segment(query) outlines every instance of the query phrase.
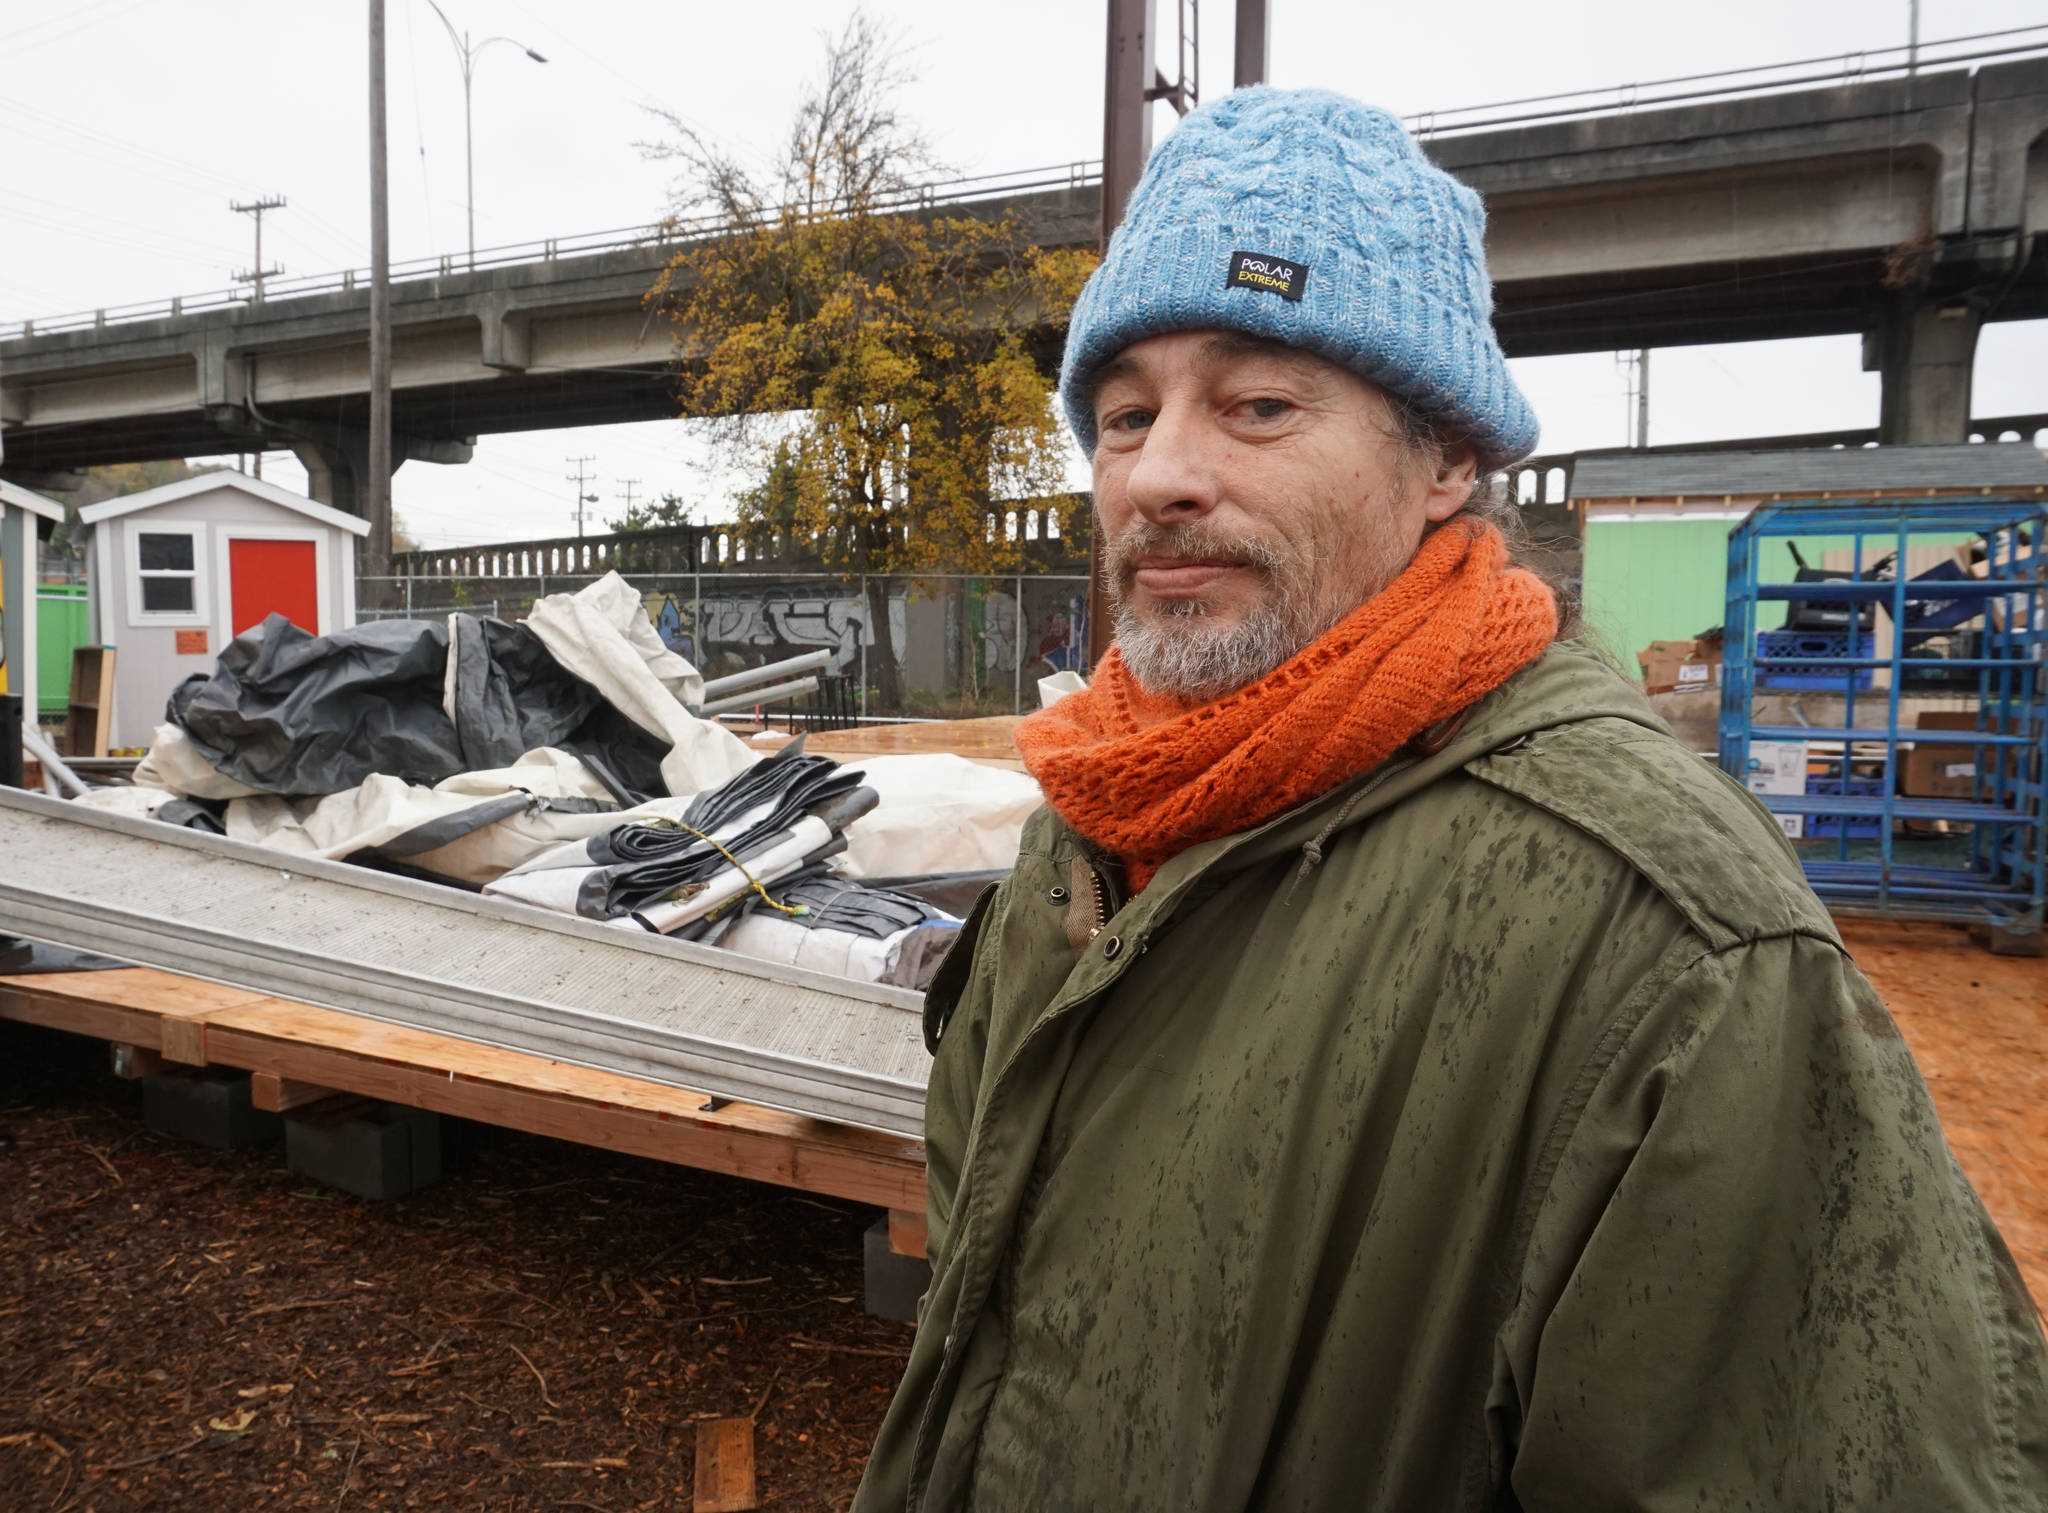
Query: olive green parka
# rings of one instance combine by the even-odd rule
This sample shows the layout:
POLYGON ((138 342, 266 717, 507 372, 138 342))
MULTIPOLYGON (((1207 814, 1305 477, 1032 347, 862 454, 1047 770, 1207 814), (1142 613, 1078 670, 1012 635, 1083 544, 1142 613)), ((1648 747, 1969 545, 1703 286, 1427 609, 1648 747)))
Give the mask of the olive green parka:
POLYGON ((1634 690, 1584 649, 1566 642, 1483 701, 1441 751, 1415 751, 1271 823, 1186 850, 1127 902, 1109 865, 1048 811, 1029 823, 1015 874, 981 901, 928 997, 930 1286, 910 1360, 855 1505, 858 1511, 1265 1510, 2041 1510, 2048 1477, 2048 1376, 2040 1327, 2009 1255, 1951 1157, 1913 1060, 1768 816, 1736 785, 1673 739, 1634 690))

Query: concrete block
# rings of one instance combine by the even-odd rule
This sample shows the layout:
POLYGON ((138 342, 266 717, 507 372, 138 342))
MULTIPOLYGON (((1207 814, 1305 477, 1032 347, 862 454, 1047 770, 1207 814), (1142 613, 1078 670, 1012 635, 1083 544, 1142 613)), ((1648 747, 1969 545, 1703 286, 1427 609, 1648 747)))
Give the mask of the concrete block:
POLYGON ((925 1259, 896 1254, 890 1247, 889 1220, 886 1214, 864 1233, 865 1309, 870 1315, 899 1322, 916 1323, 918 1306, 931 1281, 931 1268, 925 1259))
POLYGON ((1976 925, 1971 927, 1971 937, 1975 943, 1989 950, 1991 954, 2026 957, 2041 957, 2044 953, 2044 928, 2037 924, 2029 928, 2011 929, 1995 925, 1976 925))
POLYGON ((339 1117, 286 1118, 287 1166, 295 1172, 362 1198, 381 1200, 401 1197, 438 1180, 441 1173, 439 1118, 433 1113, 388 1103, 343 1110, 339 1117))
POLYGON ((215 1068, 158 1072, 143 1078, 143 1109, 145 1126, 160 1133, 220 1150, 243 1149, 277 1137, 283 1131, 278 1116, 254 1109, 250 1096, 250 1079, 248 1074, 215 1068))

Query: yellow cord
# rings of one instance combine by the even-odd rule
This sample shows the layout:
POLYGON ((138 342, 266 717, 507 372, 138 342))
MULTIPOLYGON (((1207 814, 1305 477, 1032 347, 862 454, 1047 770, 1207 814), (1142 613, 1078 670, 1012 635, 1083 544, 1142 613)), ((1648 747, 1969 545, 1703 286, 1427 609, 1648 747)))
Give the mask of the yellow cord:
MULTIPOLYGON (((787 906, 774 901, 763 886, 737 857, 715 838, 681 821, 658 816, 644 822, 656 828, 673 828, 682 830, 708 843, 739 871, 752 889, 769 908, 796 918, 809 912, 804 906, 787 906)), ((722 905, 706 917, 711 917, 722 911, 722 905)))

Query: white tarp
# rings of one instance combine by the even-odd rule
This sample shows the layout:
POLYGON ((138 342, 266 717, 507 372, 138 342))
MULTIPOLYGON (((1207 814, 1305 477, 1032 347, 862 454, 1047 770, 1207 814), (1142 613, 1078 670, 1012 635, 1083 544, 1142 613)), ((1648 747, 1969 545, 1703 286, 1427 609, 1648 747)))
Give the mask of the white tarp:
MULTIPOLYGON (((462 830, 461 817, 514 794, 540 798, 608 800, 608 792, 575 756, 548 748, 526 754, 508 768, 457 775, 430 789, 381 774, 344 793, 293 801, 265 794, 228 801, 222 821, 230 839, 265 845, 290 855, 340 859, 400 840, 438 821, 462 830)), ((402 859, 408 866, 477 887, 558 845, 605 831, 628 819, 651 816, 681 817, 690 797, 658 799, 632 809, 578 813, 535 807, 517 810, 432 849, 407 851, 402 859)), ((132 788, 97 789, 78 802, 148 817, 178 794, 139 785, 132 788)))
POLYGON ((1037 783, 1027 775, 947 754, 913 754, 844 760, 864 773, 864 784, 877 792, 881 803, 847 829, 848 851, 836 859, 835 870, 854 878, 901 877, 1007 869, 1015 863, 1024 822, 1043 800, 1037 783))
POLYGON ((642 728, 672 743, 661 769, 671 794, 693 794, 719 785, 761 758, 718 723, 693 717, 684 706, 703 702, 703 679, 687 661, 664 646, 646 614, 641 594, 613 572, 572 595, 550 595, 538 601, 524 622, 559 664, 598 689, 609 703, 642 728))

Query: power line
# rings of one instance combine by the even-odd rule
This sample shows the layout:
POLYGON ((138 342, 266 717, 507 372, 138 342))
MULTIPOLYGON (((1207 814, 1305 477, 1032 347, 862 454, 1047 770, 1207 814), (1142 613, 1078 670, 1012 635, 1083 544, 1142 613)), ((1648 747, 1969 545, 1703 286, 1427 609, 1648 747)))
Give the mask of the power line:
MULTIPOLYGON (((0 42, 8 42, 11 56, 62 40, 83 31, 103 26, 149 2, 149 0, 129 0, 110 13, 91 17, 88 12, 97 7, 88 7, 86 11, 72 11, 0 37, 0 42), (65 21, 76 22, 69 29, 23 42, 15 41, 28 32, 65 21)), ((102 6, 110 0, 101 0, 102 6)))

